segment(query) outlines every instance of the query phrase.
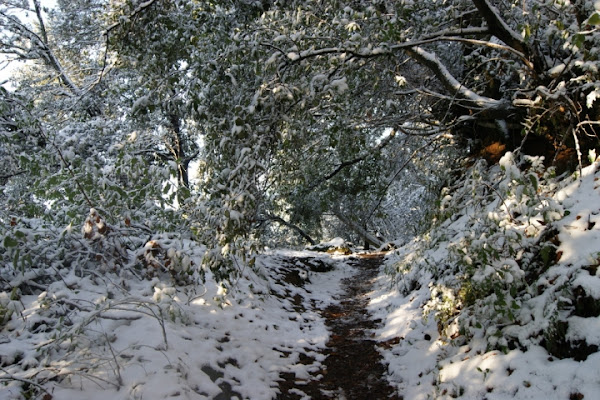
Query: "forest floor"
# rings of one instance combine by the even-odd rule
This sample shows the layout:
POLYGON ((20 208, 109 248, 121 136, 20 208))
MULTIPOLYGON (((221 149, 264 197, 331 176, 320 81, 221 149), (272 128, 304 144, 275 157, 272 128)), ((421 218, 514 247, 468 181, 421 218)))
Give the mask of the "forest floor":
MULTIPOLYGON (((321 366, 308 380, 296 378, 294 373, 281 373, 281 379, 279 400, 310 398, 317 399, 333 398, 338 399, 400 399, 386 380, 387 369, 382 363, 382 358, 376 347, 383 345, 373 340, 373 330, 379 327, 381 320, 374 319, 367 309, 369 301, 368 295, 379 272, 383 259, 382 254, 362 254, 349 260, 348 264, 356 268, 358 272, 341 280, 343 292, 334 298, 335 302, 318 312, 325 319, 325 323, 330 332, 330 337, 322 354, 326 356, 321 366)), ((307 357, 305 363, 315 361, 307 357)))

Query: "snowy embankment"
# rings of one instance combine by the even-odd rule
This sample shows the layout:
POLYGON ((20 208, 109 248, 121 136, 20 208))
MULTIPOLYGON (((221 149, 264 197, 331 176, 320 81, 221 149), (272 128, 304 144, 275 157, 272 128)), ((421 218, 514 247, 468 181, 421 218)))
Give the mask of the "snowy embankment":
MULTIPOLYGON (((77 275, 75 270, 62 274, 62 279, 41 293, 19 296, 18 300, 2 299, 3 309, 17 310, 8 317, 0 336, 0 399, 21 399, 29 395, 45 399, 166 399, 205 399, 222 398, 271 399, 278 393, 277 383, 281 372, 294 372, 297 379, 309 379, 309 372, 318 371, 324 357, 318 353, 330 337, 322 319, 312 306, 326 306, 340 289, 340 280, 352 272, 352 268, 341 264, 335 258, 314 252, 277 252, 257 258, 255 270, 246 270, 228 293, 207 274, 206 286, 175 286, 169 278, 140 279, 128 272, 77 275), (318 272, 309 272, 315 266, 328 270, 327 279, 321 280, 318 272), (307 366, 306 358, 313 358, 307 366)), ((203 249, 189 241, 155 238, 152 249, 169 249, 170 253, 185 254, 193 265, 200 265, 203 249)))
POLYGON ((576 399, 597 399, 600 392, 600 274, 600 162, 596 161, 579 173, 558 180, 542 167, 539 159, 528 157, 516 161, 509 152, 496 167, 489 169, 482 164, 473 165, 463 179, 446 192, 440 207, 439 219, 431 230, 388 256, 385 267, 389 275, 380 276, 377 290, 372 294, 370 310, 385 322, 376 337, 385 344, 381 350, 389 367, 390 381, 406 399, 576 399))

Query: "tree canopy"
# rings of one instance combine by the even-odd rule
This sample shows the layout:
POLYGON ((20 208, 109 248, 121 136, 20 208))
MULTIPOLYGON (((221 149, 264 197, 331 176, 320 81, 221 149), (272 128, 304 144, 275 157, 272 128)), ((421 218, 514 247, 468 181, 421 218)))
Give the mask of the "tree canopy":
POLYGON ((342 235, 377 246, 418 232, 442 182, 460 166, 455 162, 461 153, 495 162, 505 149, 543 156, 564 171, 586 163, 581 154, 598 145, 598 29, 600 15, 591 2, 547 1, 492 2, 488 0, 430 1, 211 1, 189 0, 58 1, 49 9, 40 1, 5 1, 0 7, 0 48, 6 60, 21 67, 0 94, 0 116, 2 200, 1 229, 6 260, 44 258, 29 242, 40 235, 55 245, 55 254, 64 254, 65 241, 93 248, 97 243, 80 244, 77 230, 87 221, 94 224, 110 249, 107 265, 126 262, 126 251, 141 247, 153 233, 172 232, 193 237, 207 246, 206 265, 226 278, 241 263, 252 263, 252 253, 262 244, 314 242, 325 236, 342 235))

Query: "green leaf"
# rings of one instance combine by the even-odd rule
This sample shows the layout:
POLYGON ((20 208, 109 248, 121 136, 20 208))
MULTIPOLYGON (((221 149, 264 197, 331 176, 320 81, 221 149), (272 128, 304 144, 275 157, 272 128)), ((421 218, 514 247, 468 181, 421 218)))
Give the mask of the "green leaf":
POLYGON ((16 247, 19 243, 18 241, 10 236, 6 236, 3 242, 4 247, 7 248, 16 247))
POLYGON ((600 15, 596 12, 588 19, 586 23, 590 25, 600 25, 600 15))
MULTIPOLYGON (((13 265, 16 269, 17 268, 20 255, 20 249, 17 248, 13 258, 13 265)), ((22 269, 24 269, 23 267, 22 269)))
POLYGON ((578 48, 582 48, 584 44, 585 40, 585 36, 582 34, 575 34, 572 41, 573 45, 577 47, 578 48))
POLYGON ((528 23, 524 28, 524 37, 525 41, 526 41, 530 38, 532 33, 531 27, 528 23))
POLYGON ((552 260, 552 258, 554 255, 553 247, 548 245, 548 246, 543 247, 540 252, 541 257, 544 264, 544 265, 548 266, 552 260))
POLYGON ((536 176, 532 174, 529 174, 529 178, 531 182, 531 183, 537 193, 538 190, 538 180, 536 176))

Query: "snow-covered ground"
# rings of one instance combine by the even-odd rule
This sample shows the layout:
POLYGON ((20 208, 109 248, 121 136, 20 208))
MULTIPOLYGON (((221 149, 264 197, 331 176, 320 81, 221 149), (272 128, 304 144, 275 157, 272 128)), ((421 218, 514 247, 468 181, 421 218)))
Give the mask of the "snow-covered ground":
MULTIPOLYGON (((227 294, 208 275, 206 285, 193 291, 189 288, 166 285, 164 279, 142 280, 109 274, 81 277, 72 274, 51 285, 49 290, 34 296, 23 296, 16 302, 4 299, 5 305, 19 308, 0 335, 1 382, 0 399, 21 399, 23 391, 41 383, 45 391, 55 399, 178 399, 268 399, 276 397, 280 372, 295 372, 297 379, 308 379, 309 372, 318 370, 323 357, 319 352, 329 338, 322 319, 312 306, 326 306, 340 289, 340 280, 352 273, 352 267, 343 264, 344 257, 333 258, 322 253, 279 251, 261 257, 257 260, 258 272, 247 270, 227 294), (313 256, 334 268, 327 272, 313 272, 301 260, 313 256), (300 360, 301 353, 315 359, 313 365, 304 365, 300 360)), ((187 246, 193 262, 202 254, 187 246)))

